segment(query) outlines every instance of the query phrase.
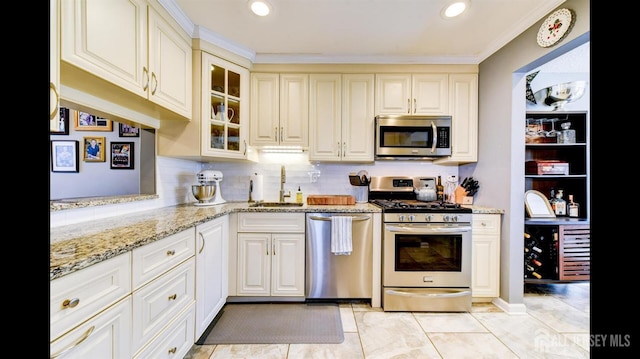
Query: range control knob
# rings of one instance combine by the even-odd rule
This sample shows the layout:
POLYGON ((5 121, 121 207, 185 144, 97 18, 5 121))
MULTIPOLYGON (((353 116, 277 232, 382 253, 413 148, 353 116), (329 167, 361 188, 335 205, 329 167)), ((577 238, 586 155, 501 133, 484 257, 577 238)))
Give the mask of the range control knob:
POLYGON ((433 220, 433 216, 431 215, 425 215, 425 221, 427 222, 431 222, 433 220))
POLYGON ((409 222, 411 222, 415 221, 415 215, 411 214, 410 214, 408 218, 409 222))
POLYGON ((405 219, 404 215, 398 215, 398 220, 399 222, 403 222, 405 219))
POLYGON ((444 215, 443 220, 446 222, 457 222, 458 218, 456 215, 444 215))

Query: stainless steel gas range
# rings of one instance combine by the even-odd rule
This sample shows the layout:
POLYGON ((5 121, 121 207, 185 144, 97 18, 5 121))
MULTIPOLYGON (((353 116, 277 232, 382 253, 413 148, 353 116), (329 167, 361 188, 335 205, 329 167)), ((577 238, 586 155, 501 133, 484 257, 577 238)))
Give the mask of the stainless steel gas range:
POLYGON ((439 201, 424 202, 416 200, 415 188, 421 184, 435 182, 435 178, 423 177, 384 176, 371 178, 369 193, 369 202, 381 207, 383 212, 383 249, 382 253, 383 285, 382 307, 384 311, 412 311, 463 312, 471 310, 471 209, 462 207, 458 204, 439 201))

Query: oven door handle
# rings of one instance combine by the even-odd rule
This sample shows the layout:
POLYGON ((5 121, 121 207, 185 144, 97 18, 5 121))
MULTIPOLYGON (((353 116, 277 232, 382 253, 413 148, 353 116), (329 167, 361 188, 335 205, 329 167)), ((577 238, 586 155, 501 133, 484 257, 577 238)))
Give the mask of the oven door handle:
POLYGON ((404 296, 407 297, 419 297, 442 298, 448 298, 468 296, 471 295, 471 291, 467 290, 463 290, 458 292, 448 293, 426 293, 406 292, 399 290, 393 290, 389 289, 391 290, 386 290, 386 293, 390 295, 404 296))
POLYGON ((386 230, 393 232, 419 233, 421 234, 440 233, 450 233, 471 232, 471 226, 445 227, 424 227, 404 226, 390 225, 386 225, 386 230))

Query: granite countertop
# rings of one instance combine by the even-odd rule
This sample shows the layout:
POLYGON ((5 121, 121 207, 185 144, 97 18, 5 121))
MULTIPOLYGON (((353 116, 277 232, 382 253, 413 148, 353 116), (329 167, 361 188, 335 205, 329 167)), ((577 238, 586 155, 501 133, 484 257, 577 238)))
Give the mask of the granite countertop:
MULTIPOLYGON (((51 228, 50 233, 50 280, 62 277, 75 271, 82 269, 195 226, 234 212, 294 212, 305 213, 309 212, 376 213, 383 212, 379 207, 368 203, 361 203, 353 205, 305 205, 298 207, 250 207, 248 202, 229 202, 224 204, 209 206, 196 206, 189 204, 160 208, 129 215, 110 218, 51 228)), ((474 213, 505 213, 501 209, 469 205, 464 207, 472 208, 474 213)), ((68 202, 69 209, 87 206, 103 203, 98 197, 95 201, 68 202)), ((54 205, 52 200, 52 211, 62 210, 60 208, 53 209, 54 205)))
POLYGON ((378 213, 382 211, 379 207, 367 203, 351 205, 305 205, 298 207, 250 207, 248 202, 229 202, 224 204, 211 206, 196 206, 189 204, 160 208, 120 217, 116 217, 51 228, 50 233, 50 280, 55 279, 161 239, 187 229, 233 212, 333 212, 356 213, 378 213))

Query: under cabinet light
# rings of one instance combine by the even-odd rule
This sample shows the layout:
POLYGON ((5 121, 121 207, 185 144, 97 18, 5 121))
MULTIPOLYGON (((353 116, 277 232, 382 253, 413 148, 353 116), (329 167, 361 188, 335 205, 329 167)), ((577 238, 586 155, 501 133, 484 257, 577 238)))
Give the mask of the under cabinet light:
POLYGON ((300 153, 304 152, 303 148, 299 146, 265 146, 261 148, 261 151, 265 153, 300 153))

